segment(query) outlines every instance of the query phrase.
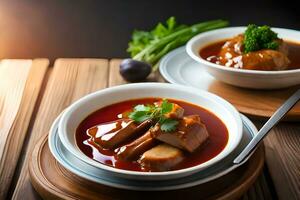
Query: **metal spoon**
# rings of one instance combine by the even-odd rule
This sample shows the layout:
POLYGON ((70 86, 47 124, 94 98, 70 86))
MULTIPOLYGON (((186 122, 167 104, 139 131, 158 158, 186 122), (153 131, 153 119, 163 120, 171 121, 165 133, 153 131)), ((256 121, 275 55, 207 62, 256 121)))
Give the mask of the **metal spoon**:
POLYGON ((235 159, 233 162, 237 164, 241 163, 246 157, 252 153, 255 149, 259 143, 275 125, 279 122, 292 107, 299 101, 300 97, 300 89, 298 89, 289 99, 285 101, 285 102, 271 117, 264 125, 259 131, 256 135, 245 148, 235 159))

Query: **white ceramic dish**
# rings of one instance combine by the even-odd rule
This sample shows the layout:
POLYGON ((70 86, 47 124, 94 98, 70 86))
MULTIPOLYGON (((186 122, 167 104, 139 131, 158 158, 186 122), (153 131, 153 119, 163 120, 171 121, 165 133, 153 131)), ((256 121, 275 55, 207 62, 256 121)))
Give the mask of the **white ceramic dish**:
MULTIPOLYGON (((229 28, 224 28, 202 33, 194 37, 187 43, 186 48, 188 55, 204 67, 205 70, 217 79, 223 82, 240 87, 250 88, 257 89, 276 89, 288 87, 300 84, 300 69, 291 70, 273 71, 245 70, 221 66, 207 61, 199 56, 199 50, 209 44, 222 40, 231 38, 245 31, 246 27, 231 27, 229 28)), ((286 40, 298 42, 300 43, 300 32, 293 30, 278 28, 272 28, 272 30, 278 33, 278 37, 286 40)))
POLYGON ((243 123, 243 135, 241 141, 235 150, 226 157, 212 166, 207 168, 202 171, 186 177, 169 180, 135 180, 123 178, 115 176, 107 171, 97 167, 88 164, 82 161, 69 152, 62 144, 58 136, 58 124, 60 117, 55 120, 50 131, 48 138, 48 144, 51 152, 54 157, 63 167, 80 177, 94 182, 100 184, 112 187, 131 190, 152 191, 157 191, 181 189, 198 185, 220 178, 245 163, 251 155, 244 160, 242 164, 234 164, 233 161, 251 140, 257 132, 255 125, 245 116, 241 115, 243 123))
POLYGON ((124 177, 130 179, 140 179, 161 180, 182 177, 198 172, 214 164, 229 155, 238 145, 242 137, 242 122, 238 111, 229 103, 223 99, 213 94, 190 87, 183 86, 164 83, 140 83, 136 84, 130 84, 118 86, 106 89, 87 95, 71 105, 64 112, 59 123, 58 131, 61 142, 71 153, 79 159, 91 165, 102 169, 108 171, 116 176, 124 177), (178 99, 201 106, 210 111, 223 121, 227 128, 229 133, 229 137, 228 142, 224 149, 215 157, 206 162, 194 167, 174 171, 160 172, 139 172, 117 169, 100 163, 88 157, 80 151, 76 144, 75 133, 77 127, 88 115, 105 106, 131 99, 145 98, 146 97, 154 97, 178 99))
POLYGON ((192 86, 196 88, 205 90, 207 91, 216 80, 216 79, 207 72, 205 70, 203 66, 195 61, 191 57, 187 55, 184 45, 170 52, 161 59, 159 66, 160 73, 169 83, 184 85, 188 86, 192 86))

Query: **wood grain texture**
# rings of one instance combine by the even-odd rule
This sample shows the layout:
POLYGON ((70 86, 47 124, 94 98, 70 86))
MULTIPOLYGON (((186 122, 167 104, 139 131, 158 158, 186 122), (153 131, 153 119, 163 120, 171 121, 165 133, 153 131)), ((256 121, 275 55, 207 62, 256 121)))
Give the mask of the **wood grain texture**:
POLYGON ((0 64, 0 183, 6 183, 1 185, 0 190, 0 199, 4 199, 6 197, 8 189, 12 181, 13 176, 18 160, 32 115, 42 84, 49 62, 47 59, 38 59, 34 60, 2 60, 0 64))
MULTIPOLYGON (((259 118, 267 118, 271 116, 296 90, 300 88, 300 86, 279 90, 256 90, 241 88, 236 87, 225 84, 218 81, 214 81, 207 90, 218 95, 222 97, 231 103, 241 112, 245 114, 253 116, 259 118)), ((285 118, 287 120, 296 121, 300 121, 300 102, 298 102, 287 115, 285 118)))
POLYGON ((300 123, 282 123, 272 130, 269 134, 265 139, 266 151, 266 159, 269 170, 279 198, 283 200, 285 199, 294 200, 300 199, 300 123))
MULTIPOLYGON (((20 164, 21 168, 21 173, 13 195, 13 199, 38 199, 28 181, 28 169, 27 171, 28 160, 31 154, 32 150, 36 145, 38 140, 42 135, 47 134, 48 130, 54 119, 60 112, 74 100, 91 91, 108 86, 112 86, 126 83, 121 77, 118 72, 119 68, 120 59, 114 59, 110 61, 110 67, 108 71, 108 64, 107 60, 95 59, 92 60, 95 65, 95 70, 89 63, 91 60, 87 59, 59 59, 55 64, 55 66, 50 75, 50 77, 37 114, 36 120, 33 124, 33 126, 30 131, 31 135, 29 139, 29 143, 25 149, 24 162, 20 164), (87 70, 89 74, 85 74, 87 70)), ((245 194, 243 198, 252 199, 258 196, 264 199, 270 199, 270 193, 268 184, 264 178, 264 176, 260 176, 254 187, 245 194)), ((158 72, 152 74, 147 81, 163 81, 162 77, 161 77, 158 72)), ((48 166, 51 167, 50 161, 48 166)), ((68 177, 66 177, 66 181, 68 181, 68 177)), ((0 105, 0 111, 1 109, 1 103, 0 105)))
MULTIPOLYGON (((184 199, 209 199, 230 200, 240 198, 254 182, 262 170, 264 163, 264 149, 262 145, 246 164, 221 178, 204 184, 186 189, 167 191, 153 192, 134 191, 118 189, 94 183, 85 179, 79 177, 63 168, 54 158, 50 153, 46 137, 44 137, 36 146, 30 159, 29 168, 30 175, 33 185, 44 199, 95 199, 103 200, 116 199, 128 199, 132 200, 137 199, 184 199)), ((263 193, 255 192, 255 197, 264 195, 263 193)))
POLYGON ((29 180, 28 169, 28 161, 32 152, 32 151, 40 137, 47 134, 52 123, 62 110, 68 106, 74 101, 83 96, 91 92, 107 87, 108 78, 108 61, 104 59, 59 59, 55 62, 53 71, 51 73, 49 81, 47 85, 33 126, 30 132, 31 134, 24 158, 24 163, 22 163, 21 173, 17 181, 17 184, 13 194, 13 199, 35 199, 35 196, 29 180))
POLYGON ((246 200, 267 200, 276 199, 276 194, 272 194, 272 192, 268 186, 268 185, 265 174, 263 172, 258 178, 251 188, 245 193, 241 199, 246 200))

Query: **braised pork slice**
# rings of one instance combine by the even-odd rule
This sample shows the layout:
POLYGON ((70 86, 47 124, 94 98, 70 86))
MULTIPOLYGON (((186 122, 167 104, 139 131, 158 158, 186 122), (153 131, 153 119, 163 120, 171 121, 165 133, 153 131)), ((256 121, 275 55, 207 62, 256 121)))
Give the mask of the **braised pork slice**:
POLYGON ((192 115, 184 117, 183 118, 183 119, 179 121, 179 123, 177 127, 177 130, 173 132, 165 132, 160 129, 160 125, 158 124, 157 124, 152 128, 150 130, 151 133, 154 138, 178 148, 186 150, 190 152, 194 151, 202 144, 208 139, 209 135, 205 125, 201 122, 200 117, 197 115, 192 115))
POLYGON ((145 121, 140 124, 135 123, 133 120, 129 119, 122 119, 103 124, 93 127, 87 130, 88 135, 90 135, 93 141, 97 144, 104 148, 109 149, 113 149, 126 142, 130 140, 131 139, 138 137, 142 134, 146 132, 146 130, 150 128, 151 124, 151 121, 145 121))
POLYGON ((148 130, 146 133, 132 142, 128 144, 123 146, 119 149, 117 154, 118 158, 122 159, 123 160, 136 160, 146 151, 150 149, 156 145, 157 143, 157 141, 152 137, 150 132, 148 130))
POLYGON ((179 149, 174 147, 167 144, 160 144, 145 152, 141 157, 139 161, 140 164, 143 169, 154 171, 165 171, 173 169, 177 165, 184 160, 184 156, 183 152, 179 149))

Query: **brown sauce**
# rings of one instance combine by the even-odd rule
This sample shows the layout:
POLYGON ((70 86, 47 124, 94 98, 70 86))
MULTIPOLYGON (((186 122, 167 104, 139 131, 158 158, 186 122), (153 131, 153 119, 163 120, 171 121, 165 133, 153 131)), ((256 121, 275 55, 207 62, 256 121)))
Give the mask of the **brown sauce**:
MULTIPOLYGON (((76 138, 77 144, 80 149, 85 155, 103 164, 121 169, 135 171, 144 171, 136 161, 128 161, 118 160, 114 151, 101 148, 101 147, 91 142, 90 137, 87 132, 88 129, 97 125, 113 121, 119 119, 120 114, 128 111, 138 104, 151 104, 161 99, 155 98, 147 98, 143 99, 139 99, 126 101, 107 106, 93 113, 81 122, 76 132, 76 138)), ((184 161, 178 165, 175 169, 181 169, 191 167, 205 162, 211 159, 220 153, 226 145, 228 141, 228 132, 226 127, 222 121, 212 113, 198 106, 181 101, 173 100, 171 98, 170 102, 176 103, 185 109, 185 115, 196 114, 200 116, 201 120, 205 125, 210 135, 208 142, 194 153, 186 153, 184 161)))
MULTIPOLYGON (((290 63, 287 69, 290 70, 295 69, 299 69, 300 67, 300 43, 298 43, 290 41, 283 41, 286 43, 288 51, 288 53, 287 57, 289 58, 290 62, 290 63)), ((200 50, 199 53, 200 57, 201 57, 207 60, 209 57, 218 55, 222 47, 228 39, 220 41, 208 45, 200 50)), ((217 64, 216 62, 217 61, 213 59, 208 61, 217 64)))

